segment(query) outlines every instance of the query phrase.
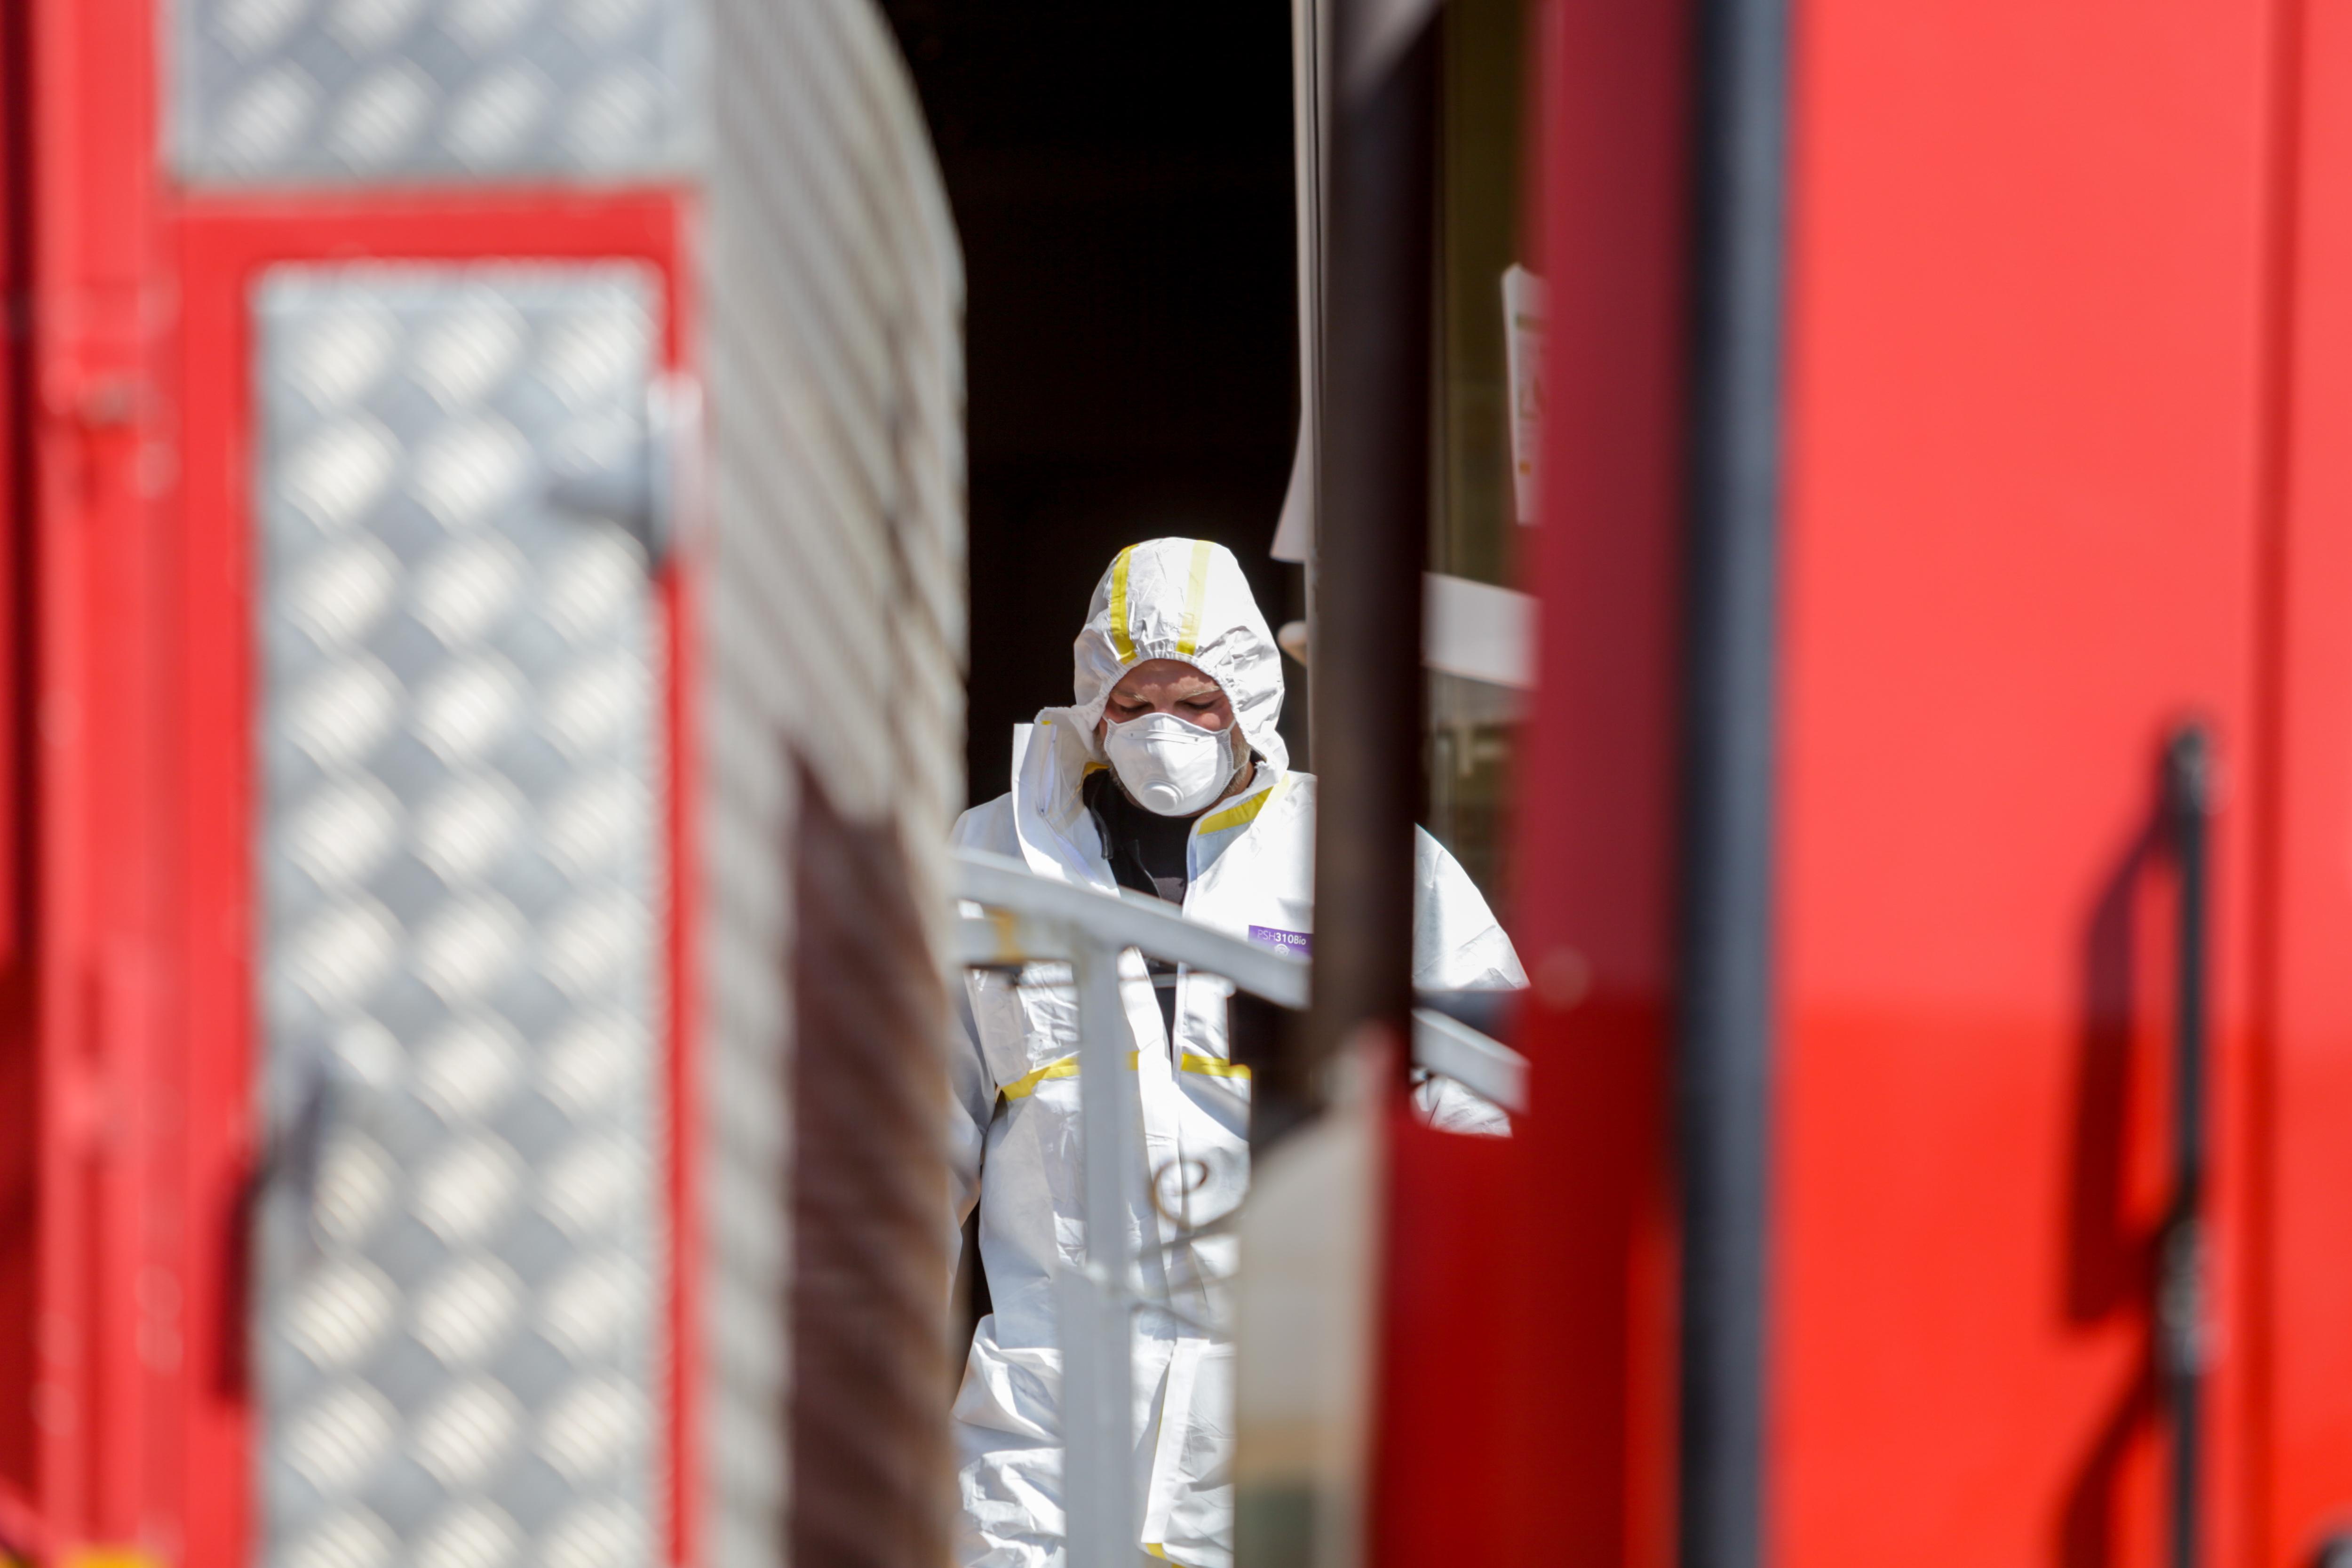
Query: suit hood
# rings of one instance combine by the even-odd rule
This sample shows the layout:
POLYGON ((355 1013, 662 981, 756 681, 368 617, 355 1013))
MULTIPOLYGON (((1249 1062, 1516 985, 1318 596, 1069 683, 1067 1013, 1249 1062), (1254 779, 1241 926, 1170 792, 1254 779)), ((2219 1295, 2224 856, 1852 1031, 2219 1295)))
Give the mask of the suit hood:
POLYGON ((1093 736, 1110 692, 1129 669, 1150 659, 1176 659, 1197 668, 1225 692, 1244 741, 1280 772, 1288 770, 1287 754, 1277 728, 1285 693, 1280 651, 1234 555, 1225 547, 1204 540, 1161 538, 1132 545, 1119 552, 1095 588, 1087 620, 1074 644, 1074 703, 1070 716, 1090 755, 1100 755, 1093 736))

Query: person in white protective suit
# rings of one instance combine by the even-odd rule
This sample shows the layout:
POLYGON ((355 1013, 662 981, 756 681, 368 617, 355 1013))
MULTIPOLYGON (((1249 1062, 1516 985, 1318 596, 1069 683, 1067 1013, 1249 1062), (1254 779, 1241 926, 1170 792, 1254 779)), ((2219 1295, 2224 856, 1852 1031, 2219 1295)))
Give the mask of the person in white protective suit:
MULTIPOLYGON (((1173 900, 1191 920, 1305 956, 1311 951, 1315 780, 1291 769, 1276 725, 1285 695, 1280 654, 1232 552, 1204 541, 1166 538, 1122 550, 1097 586, 1075 648, 1075 702, 1017 728, 1011 792, 961 816, 952 841, 1022 860, 1034 873, 1107 889, 1123 886, 1173 900)), ((1054 1275, 1085 1259, 1075 1002, 1066 965, 1033 965, 1018 975, 975 970, 968 983, 967 1047, 955 1054, 961 1220, 979 1203, 979 1251, 993 1309, 977 1326, 955 1414, 962 1513, 957 1560, 967 1568, 1044 1568, 1063 1563, 1065 1519, 1054 1275)), ((1234 1238, 1192 1229, 1230 1214, 1247 1184, 1248 1071, 1227 1058, 1225 982, 1183 970, 1161 973, 1129 949, 1120 966, 1142 1109, 1145 1158, 1125 1215, 1150 1304, 1137 1314, 1133 1461, 1142 1510, 1139 1552, 1197 1568, 1225 1568, 1232 1555, 1233 1357, 1223 1285, 1235 1266, 1234 1238)), ((1509 942, 1460 865, 1425 832, 1418 833, 1414 983, 1423 988, 1517 987, 1526 981, 1509 942)), ((1415 1100, 1438 1127, 1507 1133, 1503 1112, 1447 1079, 1418 1088, 1415 1100)))

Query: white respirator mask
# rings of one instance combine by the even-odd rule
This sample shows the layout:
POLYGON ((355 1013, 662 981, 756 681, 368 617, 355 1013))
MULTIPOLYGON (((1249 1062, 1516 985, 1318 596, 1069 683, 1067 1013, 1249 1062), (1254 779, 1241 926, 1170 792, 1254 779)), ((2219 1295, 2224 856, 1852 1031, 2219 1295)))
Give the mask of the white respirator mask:
POLYGON ((1192 816, 1217 799, 1239 767, 1229 731, 1207 731, 1170 713, 1153 712, 1126 722, 1108 725, 1103 748, 1119 783, 1133 799, 1155 814, 1171 816, 1192 816))

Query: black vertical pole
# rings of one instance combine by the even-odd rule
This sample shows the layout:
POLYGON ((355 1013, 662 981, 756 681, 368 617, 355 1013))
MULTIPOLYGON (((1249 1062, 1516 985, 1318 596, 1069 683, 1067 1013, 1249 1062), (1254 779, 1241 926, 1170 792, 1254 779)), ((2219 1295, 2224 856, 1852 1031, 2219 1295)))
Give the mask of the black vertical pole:
POLYGON ((1318 778, 1314 997, 1307 1057, 1320 1067, 1364 1024, 1386 1026, 1401 1048, 1410 1037, 1413 835, 1422 793, 1422 587, 1429 489, 1435 28, 1426 23, 1384 69, 1370 66, 1365 0, 1343 0, 1336 8, 1333 59, 1337 83, 1330 167, 1330 228, 1327 248, 1324 371, 1310 697, 1318 778))
POLYGON ((2211 762, 2208 732, 2193 723, 2174 735, 2166 752, 2166 796, 2178 881, 2175 1017, 2174 1192, 2160 1255, 2157 1316, 2163 1351, 2170 1427, 2170 1568, 2194 1568, 2200 1560, 2200 1479, 2205 1303, 2203 1212, 2207 1166, 2207 998, 2209 900, 2208 839, 2211 762))
POLYGON ((1684 1228, 1679 1543, 1685 1568, 1759 1568, 1763 1545, 1763 1372, 1770 1037, 1770 919, 1777 679, 1787 110, 1786 0, 1696 0, 1696 121, 1694 130, 1694 249, 1677 1047, 1677 1109, 1684 1228))

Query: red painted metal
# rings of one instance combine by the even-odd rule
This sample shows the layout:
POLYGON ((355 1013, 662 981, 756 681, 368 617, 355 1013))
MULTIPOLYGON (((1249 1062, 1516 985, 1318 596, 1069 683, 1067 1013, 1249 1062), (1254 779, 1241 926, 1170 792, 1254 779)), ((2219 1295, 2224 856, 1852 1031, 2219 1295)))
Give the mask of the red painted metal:
POLYGON ((1547 3, 1537 8, 1541 136, 1537 268, 1549 282, 1543 515, 1528 585, 1542 596, 1540 691, 1520 764, 1514 938, 1535 983, 1519 1034, 1532 1066, 1533 1109, 1509 1148, 1498 1149, 1399 1124, 1393 1136, 1373 1535, 1381 1562, 1664 1565, 1671 1556, 1673 1262, 1665 1096, 1675 752, 1676 538, 1679 529, 1686 22, 1680 5, 1547 3))
MULTIPOLYGON (((26 873, 30 862, 26 805, 29 788, 24 735, 26 705, 21 683, 29 665, 24 642, 30 629, 22 597, 27 586, 26 515, 31 510, 19 487, 30 479, 31 416, 34 406, 30 342, 13 332, 0 352, 0 482, 7 519, 0 536, 0 737, 5 737, 6 763, 0 766, 0 963, 16 970, 25 960, 26 873)), ((34 142, 26 119, 30 107, 27 17, 21 6, 0 16, 0 290, 11 300, 26 298, 32 283, 29 166, 34 142)), ((30 1152, 33 1127, 26 1121, 19 1136, 5 1141, 30 1152)), ((27 1474, 0 1463, 0 1473, 27 1474)), ((24 1098, 13 1103, 29 1104, 29 1084, 24 1098)))
MULTIPOLYGON (((258 1142, 253 1103, 248 286, 270 262, 310 258, 638 258, 660 270, 667 292, 663 363, 690 374, 696 293, 689 202, 676 189, 416 190, 189 197, 159 176, 149 0, 30 0, 6 16, 7 286, 28 300, 22 371, 0 385, 30 387, 29 446, 9 447, 10 544, 0 563, 0 728, 11 757, 0 790, 0 1526, 12 1544, 61 1557, 93 1547, 222 1566, 249 1560, 253 1471, 245 1359, 244 1199, 258 1142), (18 848, 30 850, 29 886, 17 893, 18 848)), ((662 575, 669 671, 670 1026, 669 1557, 696 1560, 697 1214, 693 1131, 692 560, 687 551, 662 575)))
POLYGON ((170 1543, 159 1506, 163 1421, 178 1372, 163 1275, 173 1242, 156 1198, 177 1119, 171 1078, 156 1052, 165 997, 158 942, 163 888, 154 718, 162 644, 149 453, 153 429, 152 57, 144 0, 32 1, 19 14, 26 152, 16 166, 30 185, 13 209, 25 226, 35 469, 29 530, 32 680, 30 805, 35 815, 31 959, 12 987, 24 999, 11 1053, 32 1059, 38 1116, 26 1246, 33 1259, 31 1384, 5 1424, 31 1426, 29 1497, 53 1542, 170 1543))
POLYGON ((1822 1, 1799 16, 1784 708, 1770 1539, 1781 1563, 2149 1563, 2160 1549, 2160 1425, 2150 1368, 2151 1248, 2165 1197, 2169 872, 2150 840, 2160 737, 2185 713, 2211 719, 2233 784, 2217 828, 2215 1141, 2219 1345, 2209 1421, 2208 1561, 2250 1562, 2252 1381, 2272 1324, 2250 1313, 2257 1036, 2252 1009, 2258 860, 2274 783, 2263 772, 2265 504, 2276 78, 2273 8, 2243 5, 1822 1))
MULTIPOLYGON (((700 589, 706 570, 698 475, 691 475, 678 496, 677 537, 662 575, 667 656, 667 754, 669 760, 667 937, 669 1029, 667 1174, 669 1245, 668 1441, 669 1465, 667 1562, 675 1568, 691 1568, 702 1561, 702 1341, 704 1268, 699 1114, 702 1089, 696 1043, 701 1038, 700 917, 702 892, 697 806, 702 796, 699 710, 690 695, 700 690, 700 589)), ((691 323, 691 270, 674 256, 670 264, 671 365, 687 364, 681 345, 699 342, 691 323)), ((698 428, 690 428, 689 461, 699 457, 698 428)), ((699 419, 699 395, 679 416, 699 419)))
MULTIPOLYGON (((2202 1545, 2210 1563, 2303 1568, 2328 1531, 2352 1528, 2352 546, 2342 525, 2352 490, 2352 22, 2295 0, 2260 5, 1822 0, 1796 9, 1777 985, 1777 1109, 1766 1468, 1769 1560, 1792 1565, 2029 1563, 2125 1568, 2162 1552, 2163 1411, 2152 1373, 2152 1248, 2167 1206, 2173 878, 2158 833, 2158 748, 2180 718, 2210 720, 2225 757, 2216 840, 2213 1352, 2202 1545)), ((1534 188, 1550 290, 1541 691, 1526 744, 1514 927, 1539 997, 1525 1029, 1538 1104, 1510 1152, 1395 1132, 1377 1521, 1383 1561, 1664 1563, 1671 1557, 1673 1238, 1664 1107, 1674 752, 1680 142, 1692 68, 1668 7, 1544 5, 1545 160, 1534 188), (1566 1011, 1539 999, 1561 975, 1590 968, 1591 996, 1566 1011)))
MULTIPOLYGON (((656 188, 601 192, 414 191, 333 196, 183 197, 170 214, 180 307, 175 400, 181 450, 175 617, 182 658, 173 689, 174 840, 186 858, 177 917, 187 962, 181 1017, 191 1075, 183 1222, 201 1242, 187 1253, 188 1329, 205 1363, 188 1392, 184 1561, 204 1564, 241 1563, 248 1556, 252 1452, 240 1348, 245 1329, 234 1237, 258 1140, 252 1100, 252 694, 248 457, 252 446, 248 292, 263 269, 278 262, 367 257, 420 259, 640 259, 660 271, 666 290, 662 359, 672 373, 691 374, 696 289, 688 211, 677 192, 656 188)), ((673 1238, 668 1316, 671 1562, 696 1561, 693 1391, 698 1317, 692 1055, 695 972, 690 962, 694 774, 691 767, 692 551, 674 556, 661 580, 669 668, 665 741, 672 759, 667 836, 673 864, 668 919, 670 1110, 667 1216, 673 1238)))
MULTIPOLYGON (((9 125, 29 132, 8 159, 11 283, 29 290, 33 509, 9 523, 30 580, 10 597, 11 652, 30 655, 30 713, 17 715, 11 686, 3 732, 25 751, 33 927, 0 979, 0 1083, 10 1109, 0 1250, 0 1478, 12 1542, 60 1556, 99 1547, 214 1565, 247 1561, 253 1477, 244 1363, 243 1197, 253 1162, 250 622, 246 468, 250 444, 247 287, 273 260, 336 258, 638 258, 660 269, 667 292, 664 363, 688 370, 695 291, 686 204, 674 190, 386 193, 185 199, 158 184, 149 11, 143 0, 42 0, 12 12, 9 125)), ((692 1561, 694 1278, 688 879, 679 876, 670 929, 673 1283, 670 1300, 672 1560, 692 1561)), ((661 593, 670 621, 671 854, 691 868, 689 564, 667 570, 661 593)))
POLYGON ((2268 1221, 2253 1310, 2268 1320, 2250 1417, 2267 1438, 2251 1479, 2258 1518, 2248 1561, 2302 1568, 2328 1532, 2352 1531, 2352 620, 2343 609, 2352 599, 2352 450, 2342 437, 2352 410, 2352 19, 2336 6, 2287 7, 2282 115, 2293 138, 2279 170, 2283 210, 2278 336, 2283 343, 2277 496, 2282 524, 2265 619, 2274 638, 2276 736, 2265 968, 2251 1176, 2268 1221))
MULTIPOLYGON (((1 920, 8 931, 0 991, 0 1409, 17 1417, 0 1421, 0 1487, 11 1521, 3 1530, 22 1553, 25 1537, 43 1533, 31 1501, 37 1468, 29 1400, 37 1372, 32 1332, 37 1311, 35 1215, 40 1158, 38 1078, 23 917, 29 897, 26 877, 31 760, 25 687, 29 667, 28 581, 33 370, 30 342, 14 332, 5 341, 5 373, 0 378, 0 807, 1 920)), ((11 301, 27 298, 31 283, 29 71, 25 7, 0 11, 0 297, 11 301)))

